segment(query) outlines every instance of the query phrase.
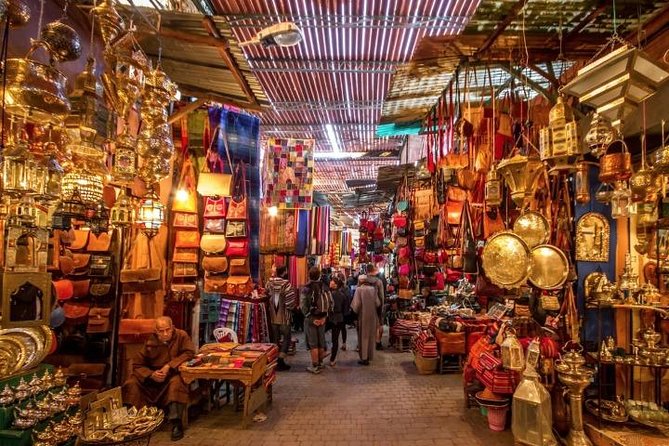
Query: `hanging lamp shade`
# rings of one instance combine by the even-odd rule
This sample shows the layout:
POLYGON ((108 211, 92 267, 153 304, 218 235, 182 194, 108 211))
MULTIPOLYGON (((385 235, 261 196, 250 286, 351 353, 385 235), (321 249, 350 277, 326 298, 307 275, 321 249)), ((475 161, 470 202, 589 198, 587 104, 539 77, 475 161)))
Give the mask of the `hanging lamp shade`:
POLYGON ((102 200, 103 194, 103 179, 101 175, 94 173, 89 173, 82 171, 73 171, 63 176, 62 185, 62 194, 65 199, 71 198, 76 190, 78 195, 85 205, 94 206, 102 200))
POLYGON ((628 45, 624 45, 619 48, 594 61, 578 71, 576 78, 562 89, 562 92, 577 97, 581 102, 596 109, 597 113, 609 119, 615 126, 628 115, 636 110, 638 104, 654 94, 661 83, 669 77, 669 73, 642 51, 628 45))
POLYGON ((135 209, 131 199, 122 189, 113 206, 110 212, 110 223, 115 227, 125 227, 131 225, 134 219, 135 209))
POLYGON ((148 237, 152 237, 157 234, 164 221, 164 205, 163 205, 153 189, 152 188, 142 201, 138 210, 137 222, 148 237))
POLYGON ((512 199, 517 206, 521 206, 525 198, 532 190, 534 184, 541 172, 543 165, 539 159, 518 154, 510 158, 505 159, 499 162, 497 169, 498 174, 502 176, 510 190, 512 199))
POLYGON ((574 170, 576 159, 582 155, 582 152, 578 136, 578 127, 574 117, 573 109, 565 102, 563 97, 559 95, 556 105, 550 110, 549 117, 549 126, 540 130, 540 154, 541 160, 545 162, 550 166, 552 171, 565 170, 574 170))

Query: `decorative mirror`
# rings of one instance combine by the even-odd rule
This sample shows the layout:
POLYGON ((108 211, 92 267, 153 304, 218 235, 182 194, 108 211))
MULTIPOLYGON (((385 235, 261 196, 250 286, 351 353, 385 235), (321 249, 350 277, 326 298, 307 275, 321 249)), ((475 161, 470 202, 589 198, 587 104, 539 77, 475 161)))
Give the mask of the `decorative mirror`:
POLYGON ((51 309, 51 275, 47 273, 19 273, 11 272, 2 274, 2 317, 0 321, 0 326, 4 328, 40 325, 48 325, 51 309))
POLYGON ((610 225, 605 216, 599 213, 590 212, 585 214, 578 220, 576 230, 576 260, 588 262, 609 262, 610 225))

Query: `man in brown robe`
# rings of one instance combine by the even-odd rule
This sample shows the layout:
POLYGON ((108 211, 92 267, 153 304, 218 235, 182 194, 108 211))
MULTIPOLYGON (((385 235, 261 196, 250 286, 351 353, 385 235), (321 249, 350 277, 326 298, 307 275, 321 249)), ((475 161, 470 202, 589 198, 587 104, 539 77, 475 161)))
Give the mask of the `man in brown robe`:
POLYGON ((172 423, 172 440, 180 440, 183 436, 182 414, 188 402, 188 388, 180 376, 178 369, 181 364, 193 358, 196 350, 188 334, 184 331, 173 327, 172 320, 168 317, 163 316, 156 319, 155 326, 155 332, 146 342, 144 346, 133 361, 133 373, 123 386, 123 401, 139 408, 146 406, 168 407, 168 418, 172 423))

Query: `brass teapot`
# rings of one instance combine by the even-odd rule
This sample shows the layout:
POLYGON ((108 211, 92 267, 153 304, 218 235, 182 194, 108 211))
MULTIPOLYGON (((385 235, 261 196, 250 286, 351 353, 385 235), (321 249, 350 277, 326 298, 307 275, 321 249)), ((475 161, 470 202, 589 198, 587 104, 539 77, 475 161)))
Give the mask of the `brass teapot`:
POLYGON ((0 393, 0 406, 6 406, 11 405, 14 401, 15 397, 14 393, 11 388, 7 385, 6 384, 4 388, 0 393))

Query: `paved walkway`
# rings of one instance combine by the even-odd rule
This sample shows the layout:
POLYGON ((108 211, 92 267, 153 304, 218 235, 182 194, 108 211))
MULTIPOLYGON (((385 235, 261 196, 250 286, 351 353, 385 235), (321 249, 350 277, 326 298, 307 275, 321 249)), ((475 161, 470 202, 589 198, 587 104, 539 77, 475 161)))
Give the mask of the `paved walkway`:
MULTIPOLYGON (((301 339, 296 356, 288 357, 293 369, 280 373, 274 388, 274 401, 267 412, 268 420, 262 423, 251 423, 248 430, 242 430, 240 425, 241 415, 226 407, 192 420, 184 438, 179 443, 171 443, 168 430, 157 433, 151 441, 151 446, 172 444, 180 446, 232 445, 278 445, 282 446, 307 445, 410 445, 469 446, 486 445, 505 446, 514 444, 510 430, 498 433, 489 430, 485 419, 477 409, 465 409, 460 374, 419 376, 412 361, 412 354, 380 351, 370 367, 362 367, 357 364, 357 352, 351 351, 340 352, 335 369, 327 367, 320 375, 313 375, 304 370, 308 363, 308 356, 301 339)), ((348 347, 355 346, 355 334, 352 328, 349 332, 348 347)))

